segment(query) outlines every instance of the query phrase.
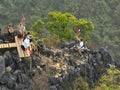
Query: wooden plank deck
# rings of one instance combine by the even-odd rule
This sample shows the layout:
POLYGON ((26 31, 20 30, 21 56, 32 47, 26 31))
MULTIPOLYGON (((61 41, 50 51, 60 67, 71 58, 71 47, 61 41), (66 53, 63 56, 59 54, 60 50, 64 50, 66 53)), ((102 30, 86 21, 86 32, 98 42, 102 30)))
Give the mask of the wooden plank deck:
POLYGON ((16 43, 8 43, 4 44, 0 44, 0 48, 9 48, 16 47, 16 43))
POLYGON ((17 47, 17 48, 19 55, 19 57, 29 57, 31 55, 22 50, 21 46, 22 44, 23 39, 19 38, 16 36, 15 35, 15 39, 17 47))
POLYGON ((10 48, 17 47, 17 50, 20 58, 23 57, 29 57, 31 55, 22 50, 21 46, 22 44, 23 39, 19 38, 16 36, 15 37, 15 43, 10 43, 0 44, 0 47, 1 49, 6 48, 10 48))

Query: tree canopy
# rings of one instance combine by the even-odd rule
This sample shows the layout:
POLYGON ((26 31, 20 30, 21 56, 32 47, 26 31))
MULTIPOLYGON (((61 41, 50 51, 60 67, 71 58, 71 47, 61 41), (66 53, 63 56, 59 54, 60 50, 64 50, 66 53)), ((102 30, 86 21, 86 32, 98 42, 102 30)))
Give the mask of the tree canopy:
POLYGON ((76 31, 79 27, 81 31, 81 33, 80 37, 86 39, 86 40, 90 39, 90 33, 94 30, 94 26, 92 22, 88 20, 82 19, 78 19, 73 15, 69 13, 63 13, 55 11, 51 12, 49 12, 45 22, 43 23, 43 21, 39 20, 33 25, 33 31, 38 32, 36 33, 40 35, 43 34, 48 31, 49 33, 53 35, 57 35, 57 38, 58 36, 60 40, 64 42, 71 40, 73 40, 76 34, 77 34, 76 31), (44 26, 42 25, 44 24, 44 26))

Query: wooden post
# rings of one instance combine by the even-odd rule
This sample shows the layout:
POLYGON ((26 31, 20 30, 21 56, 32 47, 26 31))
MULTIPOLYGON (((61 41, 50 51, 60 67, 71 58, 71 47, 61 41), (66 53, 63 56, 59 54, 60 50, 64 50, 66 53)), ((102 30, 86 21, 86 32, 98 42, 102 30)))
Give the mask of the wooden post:
POLYGON ((30 56, 30 73, 32 70, 32 58, 30 56))

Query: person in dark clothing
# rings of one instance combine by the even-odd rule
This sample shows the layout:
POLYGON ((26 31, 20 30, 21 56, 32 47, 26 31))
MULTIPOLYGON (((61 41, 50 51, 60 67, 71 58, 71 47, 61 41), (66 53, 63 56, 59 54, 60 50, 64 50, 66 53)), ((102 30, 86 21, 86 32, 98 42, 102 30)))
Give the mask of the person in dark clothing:
POLYGON ((14 31, 13 27, 11 26, 13 25, 9 25, 7 29, 9 35, 12 36, 14 31))
POLYGON ((1 31, 2 31, 0 27, 0 37, 1 35, 1 31))
POLYGON ((14 30, 12 25, 10 25, 7 27, 8 35, 10 36, 9 40, 10 38, 10 41, 14 41, 14 30))

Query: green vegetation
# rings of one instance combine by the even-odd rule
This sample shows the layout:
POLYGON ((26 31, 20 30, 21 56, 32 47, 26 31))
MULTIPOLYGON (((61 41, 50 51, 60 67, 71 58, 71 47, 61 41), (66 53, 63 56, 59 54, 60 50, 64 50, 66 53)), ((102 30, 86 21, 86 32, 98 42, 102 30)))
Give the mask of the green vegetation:
POLYGON ((108 69, 106 74, 102 75, 99 81, 99 85, 97 86, 96 86, 95 90, 116 90, 120 90, 120 70, 116 69, 115 66, 110 66, 112 67, 108 69), (98 89, 98 88, 99 88, 100 89, 98 89))
MULTIPOLYGON (((17 27, 18 23, 22 22, 21 21, 21 17, 22 13, 23 13, 26 19, 25 26, 26 24, 26 29, 31 31, 30 32, 32 33, 36 40, 40 40, 38 39, 40 38, 45 41, 46 44, 49 45, 53 46, 58 43, 62 41, 63 42, 74 39, 75 34, 75 30, 80 27, 82 34, 79 36, 87 40, 91 39, 92 37, 91 42, 93 42, 97 44, 98 45, 106 45, 109 47, 109 51, 112 56, 117 63, 118 64, 120 64, 119 57, 120 59, 120 47, 119 49, 120 43, 120 18, 119 20, 120 14, 120 1, 118 0, 1 0, 0 3, 0 28, 2 28, 2 32, 3 31, 7 30, 4 28, 9 24, 13 24, 15 28, 17 27)), ((118 90, 120 89, 118 81, 120 77, 113 72, 119 73, 116 71, 118 70, 111 68, 113 69, 109 69, 112 73, 107 72, 107 74, 103 75, 100 80, 99 84, 96 88, 96 90, 118 90), (112 75, 113 77, 114 75, 114 81, 113 79, 112 75)), ((74 82, 74 83, 80 80, 84 80, 80 78, 74 82)), ((73 90, 77 87, 73 86, 72 88, 73 90)), ((76 84, 76 86, 78 86, 79 87, 80 86, 76 84)), ((87 88, 87 84, 85 84, 86 86, 87 88)), ((88 89, 83 89, 86 90, 88 89)))
POLYGON ((89 90, 90 89, 88 84, 85 79, 82 78, 84 77, 79 77, 74 81, 73 80, 72 85, 70 85, 69 90, 89 90))
MULTIPOLYGON (((14 0, 7 1, 9 0, 1 0, 0 3, 0 24, 1 28, 3 28, 12 23, 16 29, 18 23, 21 22, 21 17, 22 13, 23 13, 26 19, 25 25, 27 30, 31 30, 33 24, 39 20, 42 20, 43 23, 44 21, 46 26, 48 24, 49 26, 48 27, 50 31, 55 30, 58 28, 58 32, 59 31, 63 30, 60 28, 64 28, 67 32, 66 38, 67 39, 62 38, 62 41, 65 41, 69 39, 73 39, 72 34, 71 36, 71 31, 68 31, 70 28, 70 30, 74 30, 77 28, 76 27, 72 25, 71 20, 77 18, 81 20, 82 17, 84 20, 88 20, 92 21, 95 26, 95 32, 91 34, 92 40, 92 41, 96 43, 98 45, 107 45, 110 49, 111 54, 115 60, 119 62, 120 54, 119 55, 120 47, 119 49, 120 44, 119 41, 120 37, 119 32, 120 34, 120 18, 119 20, 120 12, 120 4, 119 0, 26 0, 22 1, 14 0), (55 24, 57 27, 56 29, 55 25, 54 28, 50 26, 50 24, 54 24, 53 18, 56 16, 57 18, 56 20, 59 22, 55 23, 55 24), (72 14, 70 20, 67 21, 70 21, 66 23, 67 18, 69 15, 67 17, 67 13, 72 14), (63 22, 61 23, 59 19, 61 16, 63 20, 65 18, 66 18, 65 21, 61 20, 63 22), (61 11, 58 13, 56 14, 52 12, 55 11, 61 11), (60 25, 60 27, 58 27, 59 23, 60 25), (61 15, 58 17, 58 14, 61 15), (52 14, 54 17, 51 17, 52 14), (68 25, 65 27, 63 26, 68 25), (49 20, 48 18, 49 16, 49 20)), ((58 38, 62 36, 64 37, 65 36, 61 33, 60 33, 58 38)), ((46 31, 45 27, 43 30, 43 28, 40 30, 46 31)), ((44 26, 42 25, 41 25, 40 28, 44 26)), ((78 20, 77 20, 78 22, 80 21, 78 20)))
POLYGON ((31 31, 36 40, 37 40, 39 36, 39 38, 44 40, 44 42, 45 40, 47 45, 53 45, 57 44, 61 42, 64 42, 69 41, 75 39, 75 35, 77 34, 76 31, 79 27, 81 29, 81 33, 80 37, 86 39, 84 40, 88 40, 90 39, 90 35, 94 30, 94 26, 92 22, 84 19, 78 19, 73 15, 69 13, 63 13, 55 11, 48 13, 48 18, 47 16, 46 21, 39 20, 33 24, 32 30, 31 31))
POLYGON ((50 12, 49 15, 47 26, 49 31, 50 29, 50 32, 57 34, 57 36, 59 36, 62 40, 62 41, 66 40, 65 41, 71 40, 73 39, 76 32, 75 30, 78 28, 82 29, 81 30, 82 35, 84 39, 90 39, 89 34, 90 36, 89 32, 94 30, 94 26, 93 26, 92 22, 82 19, 77 19, 76 17, 69 13, 65 13, 63 14, 60 12, 50 12))
MULTIPOLYGON (((98 82, 94 88, 91 88, 91 90, 120 90, 120 69, 119 71, 116 67, 115 69, 115 66, 111 66, 107 71, 107 73, 102 75, 98 82)), ((86 82, 85 78, 81 77, 78 77, 77 79, 73 81, 69 88, 69 90, 90 90, 89 84, 86 82)))

